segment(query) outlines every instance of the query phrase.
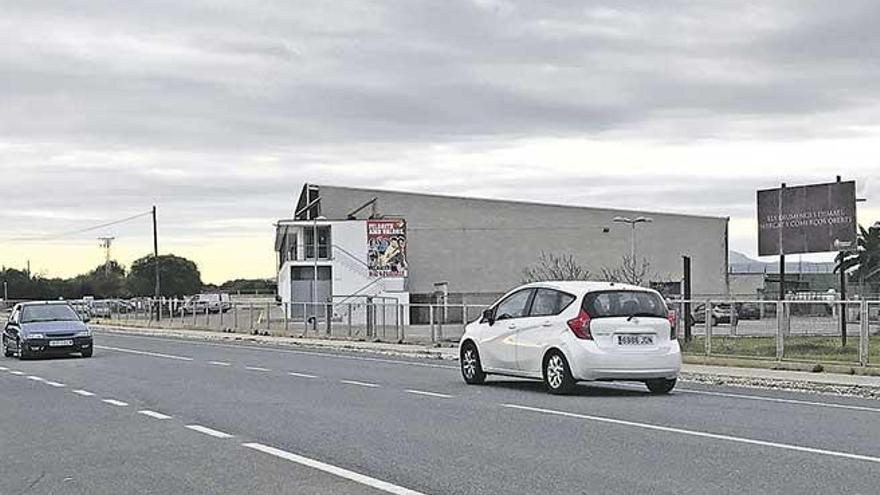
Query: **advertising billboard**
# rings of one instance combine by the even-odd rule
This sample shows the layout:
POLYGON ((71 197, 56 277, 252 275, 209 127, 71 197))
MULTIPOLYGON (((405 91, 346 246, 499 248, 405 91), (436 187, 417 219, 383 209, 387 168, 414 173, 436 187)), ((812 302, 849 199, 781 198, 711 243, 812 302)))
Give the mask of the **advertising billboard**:
POLYGON ((408 277, 408 272, 406 231, 406 222, 402 219, 375 219, 367 221, 368 261, 370 277, 408 277))
POLYGON ((759 256, 765 256, 836 251, 840 250, 838 242, 856 244, 856 216, 855 181, 847 181, 757 191, 758 234, 759 256))

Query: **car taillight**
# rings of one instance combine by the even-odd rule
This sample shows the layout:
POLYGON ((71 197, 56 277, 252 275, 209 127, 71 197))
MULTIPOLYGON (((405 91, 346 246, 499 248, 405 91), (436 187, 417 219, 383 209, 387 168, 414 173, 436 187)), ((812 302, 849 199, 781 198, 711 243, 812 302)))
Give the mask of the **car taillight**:
POLYGON ((674 311, 669 311, 667 315, 668 320, 670 325, 670 340, 676 339, 676 315, 674 311))
POLYGON ((577 338, 585 340, 592 340, 592 336, 590 330, 590 317, 582 308, 579 314, 575 319, 568 320, 567 324, 577 338))

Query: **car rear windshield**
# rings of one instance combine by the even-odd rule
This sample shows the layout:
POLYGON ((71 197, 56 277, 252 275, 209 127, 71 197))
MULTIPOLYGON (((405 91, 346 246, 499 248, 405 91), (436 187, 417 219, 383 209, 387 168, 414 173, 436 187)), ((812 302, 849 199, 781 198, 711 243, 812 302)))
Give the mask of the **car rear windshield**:
POLYGON ((76 313, 66 304, 48 304, 42 305, 24 306, 22 310, 21 323, 31 323, 43 321, 74 321, 79 319, 76 313))
POLYGON ((654 293, 643 291, 602 291, 588 294, 584 299, 583 310, 592 318, 621 317, 637 316, 667 318, 667 308, 661 297, 654 293))

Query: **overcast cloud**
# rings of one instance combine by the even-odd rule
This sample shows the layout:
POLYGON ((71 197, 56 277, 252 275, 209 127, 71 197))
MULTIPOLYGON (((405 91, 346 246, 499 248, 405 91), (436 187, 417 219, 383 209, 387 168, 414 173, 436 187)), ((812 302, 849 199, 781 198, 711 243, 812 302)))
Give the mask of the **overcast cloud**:
MULTIPOLYGON (((212 268, 213 277, 271 275, 271 221, 289 215, 296 195, 305 181, 640 209, 732 216, 732 247, 754 254, 754 190, 779 184, 832 180, 837 173, 859 181, 859 194, 874 200, 863 207, 864 216, 880 214, 880 168, 876 156, 880 102, 880 5, 873 1, 707 1, 621 2, 470 0, 333 1, 60 1, 0 2, 0 173, 3 179, 0 238, 66 231, 159 206, 166 243, 182 245, 249 235, 265 245, 258 264, 212 268)), ((25 254, 4 240, 7 264, 18 264, 25 254)), ((140 238, 143 228, 109 230, 110 234, 140 238)), ((47 271, 75 271, 44 261, 47 271)))

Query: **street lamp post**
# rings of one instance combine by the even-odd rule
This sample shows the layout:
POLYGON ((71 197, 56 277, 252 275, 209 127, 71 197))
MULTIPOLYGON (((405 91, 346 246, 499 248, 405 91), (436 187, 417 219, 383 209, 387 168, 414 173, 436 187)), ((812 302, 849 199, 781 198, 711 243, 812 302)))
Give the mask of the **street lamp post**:
POLYGON ((640 216, 633 218, 618 216, 613 218, 613 222, 629 224, 632 230, 631 237, 631 256, 633 263, 635 263, 636 257, 636 225, 640 223, 650 223, 654 220, 650 217, 640 216))

